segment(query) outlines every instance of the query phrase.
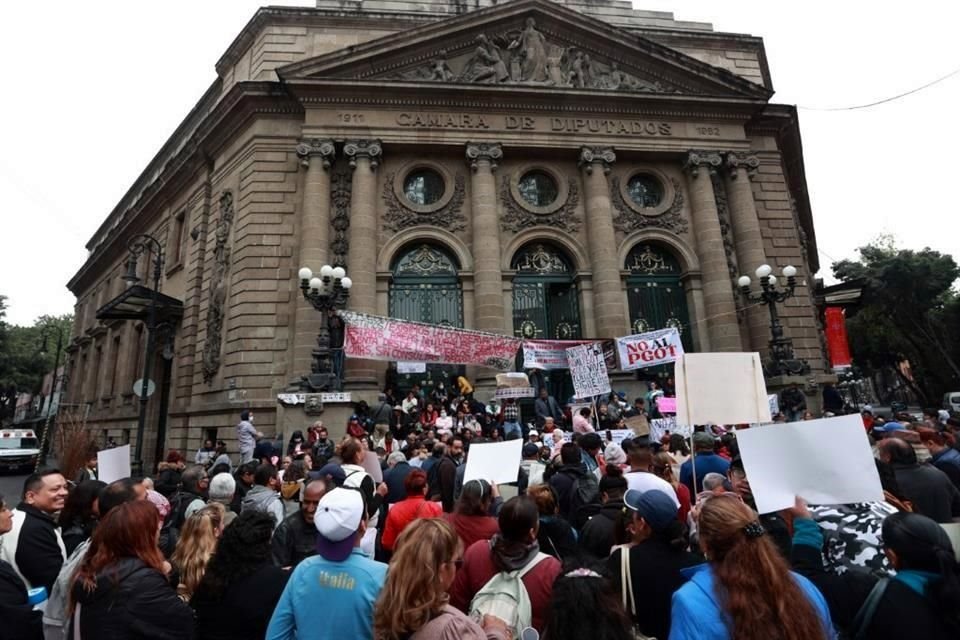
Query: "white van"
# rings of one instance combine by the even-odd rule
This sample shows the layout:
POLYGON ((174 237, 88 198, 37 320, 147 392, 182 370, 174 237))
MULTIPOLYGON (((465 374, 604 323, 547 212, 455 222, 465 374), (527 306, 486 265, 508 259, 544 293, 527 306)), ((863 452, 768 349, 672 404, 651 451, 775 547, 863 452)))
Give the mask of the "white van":
POLYGON ((943 408, 952 414, 956 413, 960 413, 960 391, 955 391, 946 393, 943 398, 943 408))
POLYGON ((38 439, 34 431, 30 429, 19 429, 11 428, 0 430, 0 471, 12 470, 23 472, 29 472, 34 469, 40 452, 38 439))

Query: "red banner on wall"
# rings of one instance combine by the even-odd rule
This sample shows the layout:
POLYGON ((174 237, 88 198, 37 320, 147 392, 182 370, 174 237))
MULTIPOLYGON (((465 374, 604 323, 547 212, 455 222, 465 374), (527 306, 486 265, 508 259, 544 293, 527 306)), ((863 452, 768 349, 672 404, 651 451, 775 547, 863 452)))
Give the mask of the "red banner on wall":
POLYGON ((852 361, 848 341, 845 319, 845 310, 841 307, 830 306, 825 308, 825 330, 829 355, 832 368, 837 369, 850 368, 852 361))
POLYGON ((511 337, 481 332, 400 320, 346 311, 341 311, 340 315, 346 323, 344 349, 346 357, 379 360, 413 361, 418 362, 478 365, 500 370, 508 370, 513 368, 515 357, 521 341, 511 337))

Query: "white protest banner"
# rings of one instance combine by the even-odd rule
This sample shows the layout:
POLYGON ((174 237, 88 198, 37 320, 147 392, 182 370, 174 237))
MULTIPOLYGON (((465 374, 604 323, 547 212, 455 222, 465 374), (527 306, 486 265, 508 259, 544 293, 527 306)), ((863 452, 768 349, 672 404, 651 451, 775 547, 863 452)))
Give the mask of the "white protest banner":
POLYGON ((500 387, 496 389, 494 397, 497 399, 536 397, 536 392, 533 387, 500 387))
POLYGON ((656 366, 673 362, 684 353, 679 331, 675 328, 670 328, 646 333, 617 338, 616 340, 621 370, 625 371, 656 366))
POLYGON ((519 438, 502 442, 472 444, 469 449, 463 481, 483 479, 497 484, 514 482, 518 480, 523 440, 519 438))
POLYGON ((400 374, 407 374, 426 373, 426 362, 397 361, 397 372, 400 374))
POLYGON ((680 424, 693 425, 710 423, 731 425, 740 424, 764 424, 772 421, 759 353, 695 353, 681 355, 676 361, 674 370, 677 405, 676 421, 680 424))
POLYGON ((591 343, 572 347, 566 350, 569 367, 576 398, 587 398, 598 395, 609 394, 611 389, 602 347, 599 343, 591 343))
POLYGON ((128 444, 123 446, 117 447, 100 451, 97 455, 98 472, 97 475, 99 480, 108 484, 117 480, 131 477, 130 447, 128 444))
POLYGON ((524 359, 523 368, 528 369, 555 370, 568 369, 568 364, 566 350, 571 347, 586 344, 598 343, 602 345, 605 359, 608 369, 616 369, 615 345, 613 340, 525 340, 522 345, 524 359))
POLYGON ((759 513, 769 513, 792 506, 797 495, 816 505, 844 504, 884 500, 883 493, 871 448, 860 415, 855 414, 839 417, 757 427, 737 431, 738 445, 759 513))
POLYGON ((679 434, 686 438, 692 437, 693 429, 690 425, 678 425, 675 417, 670 417, 650 420, 650 440, 659 442, 667 433, 672 434, 679 434))

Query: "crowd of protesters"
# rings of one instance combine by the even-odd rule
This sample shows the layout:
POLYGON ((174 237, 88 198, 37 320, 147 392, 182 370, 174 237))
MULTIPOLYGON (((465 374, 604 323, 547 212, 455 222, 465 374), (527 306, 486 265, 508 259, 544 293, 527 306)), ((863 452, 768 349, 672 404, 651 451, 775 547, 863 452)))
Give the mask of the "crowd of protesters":
MULTIPOLYGON (((574 415, 542 388, 527 417, 515 401, 479 403, 467 379, 458 377, 427 395, 415 386, 398 401, 387 390, 376 407, 359 404, 343 438, 333 440, 321 421, 294 433, 281 449, 256 430, 252 413, 244 410, 237 428, 240 457, 232 459, 223 442, 206 441, 190 463, 172 450, 151 478, 99 482, 93 460, 73 483, 53 469, 29 475, 18 502, 0 497, 0 638, 63 640, 114 638, 467 640, 539 638, 619 640, 900 638, 914 636, 936 640, 960 637, 960 565, 942 524, 960 519, 960 459, 954 422, 936 412, 916 421, 882 421, 864 413, 886 501, 848 505, 808 505, 799 497, 791 510, 758 514, 734 430, 699 426, 691 439, 669 434, 659 441, 640 434, 615 443, 608 432, 633 415, 654 415, 662 390, 655 386, 631 404, 618 393, 574 415), (508 439, 522 439, 522 460, 508 500, 487 480, 463 480, 471 446, 508 439), (371 455, 375 457, 384 481, 370 473, 371 455)), ((801 420, 805 409, 787 394, 788 410, 801 420)))

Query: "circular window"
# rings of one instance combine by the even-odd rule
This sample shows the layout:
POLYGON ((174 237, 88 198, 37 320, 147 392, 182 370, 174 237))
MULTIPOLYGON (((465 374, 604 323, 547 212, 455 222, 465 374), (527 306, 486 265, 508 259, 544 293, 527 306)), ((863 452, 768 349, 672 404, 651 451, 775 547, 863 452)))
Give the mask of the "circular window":
POLYGON ((413 204, 422 206, 431 205, 437 202, 444 196, 445 184, 443 177, 435 170, 424 168, 414 170, 404 179, 403 190, 406 199, 413 204))
POLYGON ((627 186, 627 191, 629 196, 633 203, 642 208, 655 208, 659 206, 663 200, 663 188, 659 180, 652 176, 647 174, 638 174, 629 179, 627 186))
POLYGON ((517 188, 522 198, 529 204, 536 207, 545 207, 553 203, 558 198, 558 186, 554 178, 546 172, 536 170, 525 173, 518 182, 517 188))

